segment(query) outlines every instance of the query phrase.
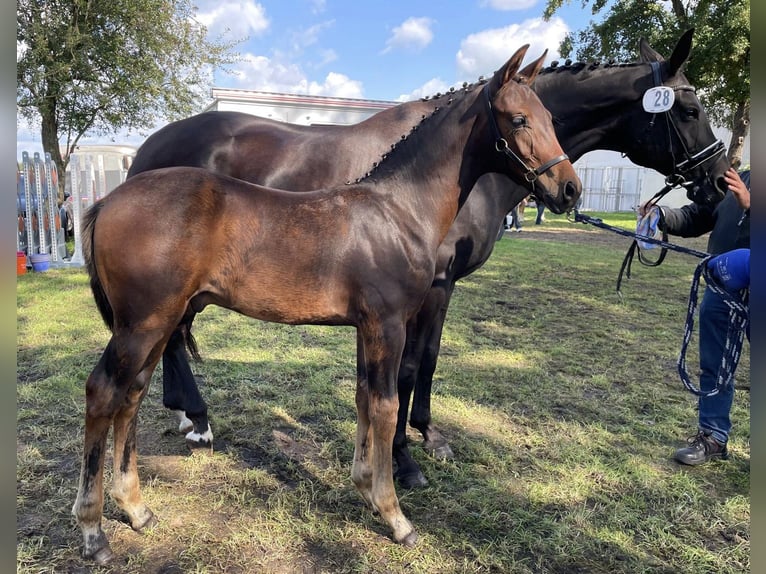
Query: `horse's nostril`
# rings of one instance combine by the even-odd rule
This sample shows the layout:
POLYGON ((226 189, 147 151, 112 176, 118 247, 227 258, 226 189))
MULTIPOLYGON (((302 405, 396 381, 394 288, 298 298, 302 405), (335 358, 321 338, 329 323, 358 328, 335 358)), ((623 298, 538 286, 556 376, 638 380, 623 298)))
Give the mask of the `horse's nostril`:
POLYGON ((577 192, 578 188, 572 181, 567 181, 564 191, 564 194, 568 201, 572 201, 577 196, 577 192))

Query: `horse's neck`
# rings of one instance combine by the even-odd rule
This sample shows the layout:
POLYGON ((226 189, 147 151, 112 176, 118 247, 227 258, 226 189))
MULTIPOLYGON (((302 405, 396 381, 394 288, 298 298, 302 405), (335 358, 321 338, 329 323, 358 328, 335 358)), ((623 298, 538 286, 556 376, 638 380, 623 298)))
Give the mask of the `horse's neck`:
POLYGON ((348 131, 367 137, 372 137, 379 140, 385 141, 387 145, 395 142, 403 135, 407 134, 413 126, 419 123, 423 117, 429 115, 436 105, 435 100, 417 100, 398 105, 379 112, 359 123, 347 126, 348 131))
POLYGON ((443 239, 459 208, 465 201, 478 178, 495 168, 492 142, 485 125, 478 128, 475 121, 483 103, 480 86, 465 93, 459 93, 435 105, 438 109, 422 121, 404 138, 400 140, 367 179, 385 193, 392 185, 403 191, 395 193, 396 200, 418 220, 429 214, 439 227, 439 242, 443 239))
POLYGON ((637 79, 647 74, 645 67, 638 64, 631 64, 624 66, 607 67, 601 66, 591 69, 584 67, 578 71, 567 69, 546 70, 537 76, 533 88, 553 116, 556 134, 558 139, 571 161, 575 161, 588 152, 598 149, 621 151, 619 143, 622 132, 623 110, 634 104, 642 95, 634 88, 637 79))

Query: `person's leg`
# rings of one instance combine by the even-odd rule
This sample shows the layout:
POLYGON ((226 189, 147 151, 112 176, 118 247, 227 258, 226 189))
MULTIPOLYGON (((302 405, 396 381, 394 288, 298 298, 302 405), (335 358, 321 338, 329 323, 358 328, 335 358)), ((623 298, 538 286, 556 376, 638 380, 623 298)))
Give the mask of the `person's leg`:
MULTIPOLYGON (((712 396, 699 398, 699 433, 691 442, 689 447, 676 451, 676 460, 686 464, 700 464, 714 458, 728 458, 726 445, 731 427, 730 413, 734 394, 734 381, 733 376, 718 393, 712 396)), ((720 296, 706 288, 699 309, 699 347, 701 375, 699 388, 703 391, 710 391, 716 387, 718 373, 724 353, 729 323, 729 309, 720 296)))
POLYGON ((518 207, 518 205, 513 208, 512 213, 513 220, 512 225, 517 231, 520 231, 522 226, 521 224, 519 212, 518 207))
POLYGON ((542 201, 537 201, 536 206, 537 211, 536 224, 539 225, 544 221, 544 215, 545 205, 542 201))

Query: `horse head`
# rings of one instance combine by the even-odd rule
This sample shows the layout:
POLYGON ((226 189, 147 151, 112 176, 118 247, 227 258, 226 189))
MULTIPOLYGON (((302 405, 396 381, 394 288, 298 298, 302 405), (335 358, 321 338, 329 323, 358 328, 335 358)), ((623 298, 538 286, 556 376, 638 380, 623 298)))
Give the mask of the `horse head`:
POLYGON ((714 135, 703 107, 689 82, 681 70, 689 55, 692 43, 693 28, 682 35, 668 60, 651 48, 645 39, 640 39, 640 60, 651 65, 651 85, 648 90, 655 90, 650 94, 644 93, 644 119, 645 132, 635 140, 641 144, 626 155, 633 161, 641 165, 648 158, 664 153, 668 163, 662 171, 668 178, 668 183, 680 184, 686 189, 688 198, 698 204, 716 203, 722 199, 727 188, 723 176, 729 165, 724 144, 714 135))
POLYGON ((546 53, 525 69, 524 76, 517 75, 522 60, 528 48, 528 44, 519 49, 493 76, 484 88, 489 127, 497 150, 505 155, 510 168, 509 178, 526 187, 554 213, 563 213, 574 207, 582 191, 581 183, 569 159, 562 149, 555 134, 551 115, 534 92, 529 86, 541 68, 546 53))

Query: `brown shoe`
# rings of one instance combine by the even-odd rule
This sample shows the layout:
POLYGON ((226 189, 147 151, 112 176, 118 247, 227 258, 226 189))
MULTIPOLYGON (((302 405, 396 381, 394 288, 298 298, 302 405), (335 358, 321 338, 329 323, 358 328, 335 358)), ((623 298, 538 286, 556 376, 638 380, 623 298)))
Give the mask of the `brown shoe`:
POLYGON ((700 430, 695 436, 689 438, 688 441, 690 446, 676 451, 674 456, 675 460, 683 464, 690 465, 700 465, 712 459, 720 459, 724 460, 728 459, 727 444, 719 442, 711 436, 709 431, 704 431, 700 430))

